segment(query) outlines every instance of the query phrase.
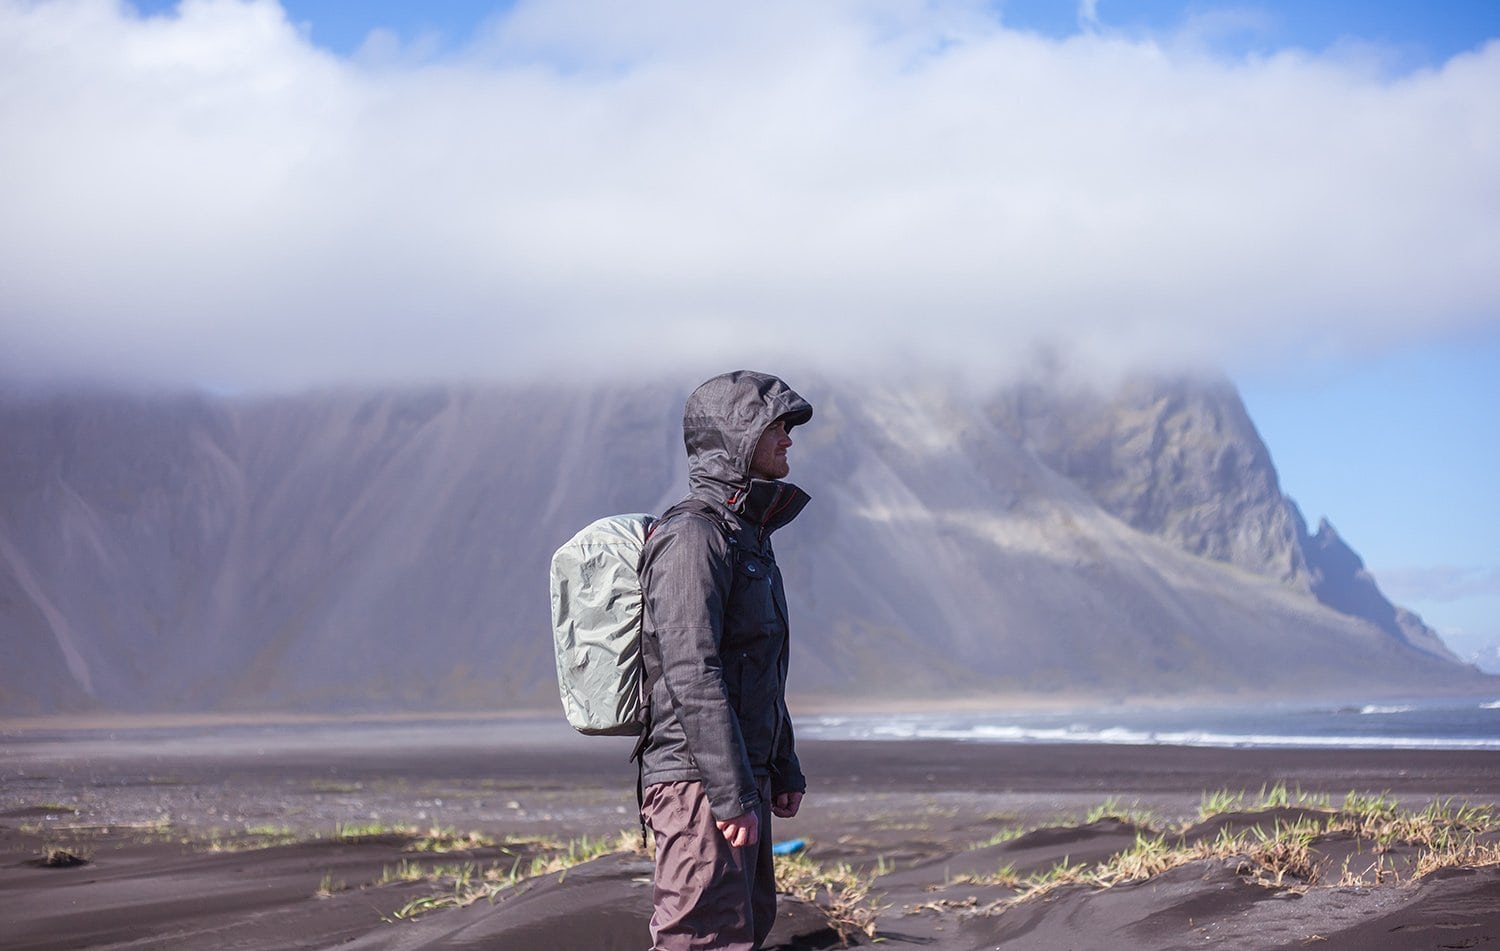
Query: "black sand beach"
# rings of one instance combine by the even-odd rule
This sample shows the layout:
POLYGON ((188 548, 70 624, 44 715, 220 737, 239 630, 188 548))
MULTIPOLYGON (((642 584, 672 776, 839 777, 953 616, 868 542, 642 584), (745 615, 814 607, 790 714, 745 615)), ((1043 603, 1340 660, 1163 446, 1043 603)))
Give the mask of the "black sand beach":
MULTIPOLYGON (((47 723, 11 724, 0 735, 0 946, 7 948, 639 948, 644 946, 651 862, 629 848, 638 838, 628 741, 578 738, 560 724, 517 720, 393 722, 70 729, 47 723)), ((804 840, 799 876, 813 863, 869 890, 842 928, 853 943, 925 948, 1419 948, 1500 946, 1500 869, 1494 818, 1461 814, 1458 805, 1500 805, 1500 754, 1491 752, 1205 749, 1147 746, 808 741, 800 749, 812 784, 802 817, 777 823, 776 840, 804 840), (1433 871, 1420 864, 1432 849, 1396 817, 1425 810, 1448 823, 1445 842, 1467 835, 1467 853, 1433 871), (1138 843, 1158 838, 1180 858, 1135 880, 1120 877, 1118 854, 1145 855, 1138 843), (1293 826, 1304 831, 1304 862, 1248 854, 1286 841, 1293 826), (1331 822, 1352 790, 1374 802, 1362 824, 1331 822), (1244 846, 1243 854, 1208 847, 1227 838, 1244 846)), ((842 936, 825 914, 840 892, 803 887, 813 904, 788 897, 771 944, 786 948, 838 947, 842 936)))

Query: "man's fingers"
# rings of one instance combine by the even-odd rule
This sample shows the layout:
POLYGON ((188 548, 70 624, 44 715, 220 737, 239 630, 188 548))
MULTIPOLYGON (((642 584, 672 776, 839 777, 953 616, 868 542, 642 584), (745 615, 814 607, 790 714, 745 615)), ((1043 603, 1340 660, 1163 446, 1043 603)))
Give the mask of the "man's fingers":
POLYGON ((786 792, 778 795, 773 799, 772 811, 777 817, 786 818, 793 818, 798 813, 803 794, 794 792, 786 792))
POLYGON ((729 820, 725 821, 716 821, 716 825, 728 844, 734 847, 738 847, 742 844, 739 840, 742 836, 742 829, 738 824, 736 820, 729 820))
POLYGON ((758 840, 758 827, 759 823, 757 814, 752 811, 740 815, 728 820, 715 820, 716 825, 728 844, 737 848, 755 844, 758 840))

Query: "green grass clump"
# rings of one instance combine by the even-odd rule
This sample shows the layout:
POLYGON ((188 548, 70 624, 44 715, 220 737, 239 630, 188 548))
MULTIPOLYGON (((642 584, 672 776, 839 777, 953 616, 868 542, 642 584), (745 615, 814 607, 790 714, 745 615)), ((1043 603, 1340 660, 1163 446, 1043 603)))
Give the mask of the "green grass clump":
POLYGON ((965 874, 950 878, 945 882, 945 886, 960 885, 995 886, 1017 889, 1023 887, 1025 880, 1015 872, 1012 864, 1007 863, 998 867, 995 872, 984 874, 965 874))
MULTIPOLYGON (((1420 849, 1409 872, 1417 879, 1443 868, 1500 865, 1500 843, 1493 834, 1500 830, 1500 810, 1493 806, 1436 801, 1419 810, 1402 810, 1390 794, 1349 793, 1336 810, 1326 795, 1307 793, 1278 784, 1262 788, 1256 800, 1248 803, 1246 793, 1226 790, 1204 793, 1198 810, 1200 822, 1220 815, 1299 807, 1311 813, 1290 822, 1279 818, 1269 827, 1252 821, 1238 832, 1228 824, 1213 837, 1187 842, 1184 826, 1174 834, 1139 831, 1133 846, 1091 867, 1063 860, 1052 868, 1018 881, 1018 894, 979 910, 991 915, 1069 884, 1102 888, 1149 879, 1177 867, 1201 860, 1237 860, 1236 871, 1266 886, 1276 888, 1310 888, 1325 881, 1334 886, 1383 884, 1398 880, 1397 864, 1385 854, 1398 846, 1420 849), (1375 856, 1360 870, 1351 856, 1335 876, 1326 867, 1317 845, 1330 835, 1346 835, 1374 843, 1375 856)), ((1118 804, 1113 799, 1088 814, 1088 821, 1115 814, 1118 804)), ((949 884, 1010 884, 1000 879, 966 877, 949 884)))
POLYGON ((441 853, 457 851, 469 851, 496 846, 496 840, 478 831, 471 831, 460 833, 451 828, 434 826, 426 832, 421 834, 407 847, 409 851, 441 853))
POLYGON ((335 880, 330 872, 325 872, 315 893, 315 897, 322 899, 330 898, 338 892, 347 890, 347 884, 341 880, 335 880))
POLYGON ((390 837, 406 837, 413 838, 418 835, 418 830, 413 826, 391 825, 373 821, 364 823, 350 823, 340 822, 335 824, 334 839, 341 842, 355 842, 377 838, 390 837))
POLYGON ((565 875, 571 868, 605 854, 639 851, 639 835, 630 831, 622 831, 616 835, 593 838, 586 836, 560 844, 550 840, 506 840, 513 845, 527 844, 541 849, 526 863, 518 851, 510 864, 494 863, 482 868, 475 862, 426 866, 407 860, 386 871, 381 884, 402 881, 428 881, 442 887, 442 892, 413 899, 394 912, 392 918, 399 920, 410 919, 440 908, 463 907, 480 900, 492 900, 503 891, 517 887, 525 881, 552 874, 565 875))
POLYGON ((988 848, 1014 840, 1026 834, 1030 830, 1023 826, 1009 826, 1000 829, 986 839, 976 842, 969 847, 972 849, 988 848))
POLYGON ((1232 793, 1228 790, 1220 790, 1212 793, 1204 793, 1200 802, 1198 813, 1199 821, 1223 814, 1244 811, 1245 792, 1232 793))
POLYGON ((1332 808, 1330 799, 1324 794, 1308 793, 1299 788, 1291 789, 1283 781, 1272 785, 1263 785, 1254 800, 1249 799, 1246 792, 1223 789, 1213 792, 1205 792, 1202 796, 1198 811, 1200 821, 1227 813, 1267 811, 1273 809, 1294 807, 1327 810, 1332 808))
POLYGON ((874 881, 884 866, 884 861, 874 872, 857 870, 846 863, 822 865, 803 852, 794 855, 775 857, 775 875, 778 891, 819 906, 824 911, 830 925, 845 946, 858 934, 874 939, 879 916, 884 907, 871 892, 874 881))
POLYGON ((1133 802, 1130 806, 1126 806, 1115 797, 1110 797, 1087 812, 1084 819, 1084 824, 1091 824, 1108 819, 1113 819, 1148 828, 1156 819, 1150 811, 1141 809, 1138 802, 1133 802))

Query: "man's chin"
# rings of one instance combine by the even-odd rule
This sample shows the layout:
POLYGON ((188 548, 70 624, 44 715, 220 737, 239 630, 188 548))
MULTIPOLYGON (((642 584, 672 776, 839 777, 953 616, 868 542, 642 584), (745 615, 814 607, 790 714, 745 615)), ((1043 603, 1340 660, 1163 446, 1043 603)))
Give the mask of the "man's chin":
POLYGON ((774 481, 784 479, 789 475, 790 467, 785 464, 772 471, 754 470, 750 472, 751 477, 765 481, 774 481))

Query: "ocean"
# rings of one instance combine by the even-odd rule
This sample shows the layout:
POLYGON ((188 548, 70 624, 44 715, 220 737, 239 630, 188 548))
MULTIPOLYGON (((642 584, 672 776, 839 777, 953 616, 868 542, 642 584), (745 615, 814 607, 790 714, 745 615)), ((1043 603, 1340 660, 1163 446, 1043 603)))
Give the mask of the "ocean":
MULTIPOLYGON (((1239 706, 1114 706, 1038 712, 992 711, 817 715, 793 712, 798 739, 861 740, 954 740, 984 743, 1058 743, 1261 748, 1320 748, 1500 751, 1500 700, 1447 699, 1357 705, 1265 704, 1239 706)), ((498 737, 545 745, 581 741, 597 747, 607 738, 581 738, 568 728, 559 710, 556 716, 529 717, 453 716, 295 722, 190 722, 132 726, 128 717, 114 725, 70 728, 43 723, 0 728, 0 762, 57 757, 261 756, 273 752, 430 750, 436 748, 487 748, 498 737)), ((635 741, 628 737, 606 739, 627 748, 635 741)))
POLYGON ((1284 704, 1235 707, 1133 707, 1078 709, 1061 712, 980 712, 798 717, 798 738, 857 740, 941 739, 993 743, 1075 743, 1257 748, 1348 748, 1464 750, 1500 750, 1500 700, 1446 699, 1345 706, 1284 704))

